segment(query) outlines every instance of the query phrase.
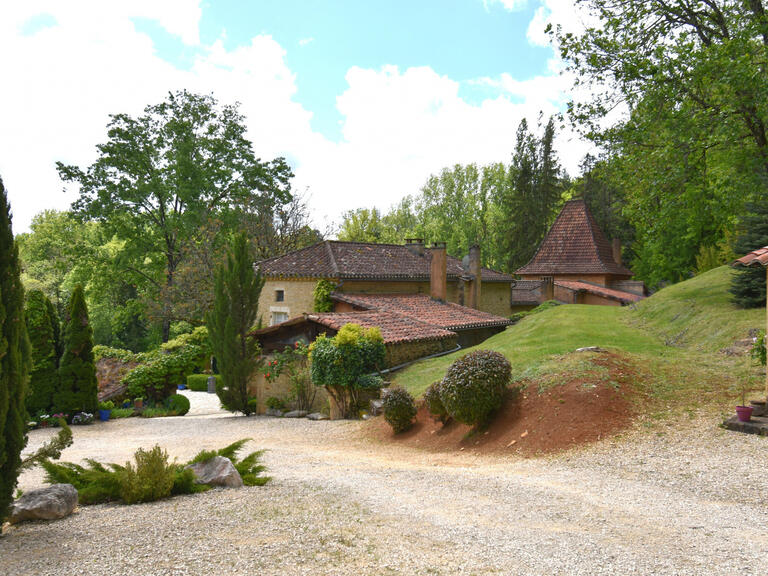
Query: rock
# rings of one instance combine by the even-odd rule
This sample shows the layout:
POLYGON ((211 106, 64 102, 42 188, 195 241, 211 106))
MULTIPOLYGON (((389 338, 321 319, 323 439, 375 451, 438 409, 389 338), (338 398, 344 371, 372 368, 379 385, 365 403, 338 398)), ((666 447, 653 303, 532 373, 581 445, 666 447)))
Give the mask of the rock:
POLYGON ((329 420, 329 416, 325 414, 317 412, 318 413, 312 413, 308 415, 307 414, 307 419, 315 421, 328 420, 329 420))
POLYGON ((380 415, 383 411, 383 400, 377 399, 372 399, 370 402, 370 411, 371 415, 376 416, 380 415))
POLYGON ((54 484, 48 487, 28 492, 13 503, 10 520, 12 524, 30 520, 52 520, 62 518, 70 515, 78 503, 78 492, 71 484, 54 484))
POLYGON ((290 411, 284 414, 283 417, 286 418, 302 418, 306 416, 307 416, 308 412, 303 410, 293 410, 295 411, 290 411))
POLYGON ((278 417, 282 417, 284 413, 283 411, 279 409, 269 408, 264 413, 268 416, 278 417))
POLYGON ((575 352, 597 352, 599 353, 606 352, 606 350, 600 347, 596 346, 591 346, 587 347, 584 347, 576 349, 575 352))
POLYGON ((209 485, 235 488, 242 487, 244 484, 240 475, 232 463, 229 459, 221 456, 216 456, 208 460, 187 466, 186 468, 192 470, 196 478, 196 483, 209 485))

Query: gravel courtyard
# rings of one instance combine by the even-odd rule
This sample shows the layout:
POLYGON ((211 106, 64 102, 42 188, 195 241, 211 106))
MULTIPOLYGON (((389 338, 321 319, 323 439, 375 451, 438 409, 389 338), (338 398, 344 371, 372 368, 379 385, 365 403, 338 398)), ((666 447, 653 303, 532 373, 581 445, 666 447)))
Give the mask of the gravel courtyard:
MULTIPOLYGON (((264 487, 223 490, 136 506, 101 505, 80 508, 69 518, 56 522, 23 524, 10 528, 0 542, 0 575, 79 574, 142 575, 311 574, 765 574, 764 559, 768 553, 768 475, 768 439, 721 431, 712 419, 699 418, 674 426, 655 425, 581 450, 544 458, 477 456, 467 451, 433 454, 365 439, 365 422, 338 422, 235 417, 218 411, 205 393, 191 393, 194 411, 182 418, 128 419, 73 429, 76 443, 65 452, 64 460, 128 461, 135 449, 159 443, 175 458, 186 460, 203 448, 221 447, 244 436, 255 440, 249 447, 269 449, 264 458, 273 481, 264 487)), ((26 490, 43 485, 40 470, 24 473, 19 484, 26 490)), ((28 450, 36 448, 53 433, 49 430, 31 431, 28 450)))

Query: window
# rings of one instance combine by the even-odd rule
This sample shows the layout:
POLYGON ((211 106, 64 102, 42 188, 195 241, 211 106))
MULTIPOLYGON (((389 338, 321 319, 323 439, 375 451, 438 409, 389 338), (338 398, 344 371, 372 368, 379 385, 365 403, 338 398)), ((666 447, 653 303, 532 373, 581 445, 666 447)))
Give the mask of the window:
POLYGON ((279 324, 288 320, 288 312, 272 312, 272 318, 271 325, 279 324))
POLYGON ((284 300, 284 290, 276 290, 275 293, 275 301, 278 302, 283 302, 284 300))

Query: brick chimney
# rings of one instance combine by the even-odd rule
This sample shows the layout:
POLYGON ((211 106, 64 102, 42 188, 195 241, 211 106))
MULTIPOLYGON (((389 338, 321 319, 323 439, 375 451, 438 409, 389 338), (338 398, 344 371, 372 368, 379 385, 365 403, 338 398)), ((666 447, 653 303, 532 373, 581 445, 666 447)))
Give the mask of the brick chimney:
POLYGON ((471 308, 475 309, 479 309, 481 298, 481 254, 479 245, 472 245, 469 250, 469 272, 473 277, 469 289, 469 294, 466 305, 471 308))
POLYGON ((447 255, 445 242, 435 242, 431 250, 432 256, 431 260, 430 281, 430 294, 433 299, 444 301, 447 299, 447 255))
POLYGON ((405 245, 408 250, 412 253, 419 256, 423 256, 425 251, 424 240, 421 238, 407 238, 405 241, 405 245))
POLYGON ((622 265, 622 248, 620 239, 614 238, 612 241, 612 246, 613 258, 618 265, 622 265))

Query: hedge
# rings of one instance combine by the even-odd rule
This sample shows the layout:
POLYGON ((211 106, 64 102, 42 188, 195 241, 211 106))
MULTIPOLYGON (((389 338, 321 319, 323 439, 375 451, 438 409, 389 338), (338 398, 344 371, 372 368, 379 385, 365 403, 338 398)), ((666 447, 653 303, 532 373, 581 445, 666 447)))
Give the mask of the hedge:
MULTIPOLYGON (((186 384, 187 388, 193 391, 198 391, 207 392, 207 383, 209 374, 192 374, 187 376, 186 380, 186 384)), ((220 375, 214 375, 218 383, 221 377, 220 375)))

